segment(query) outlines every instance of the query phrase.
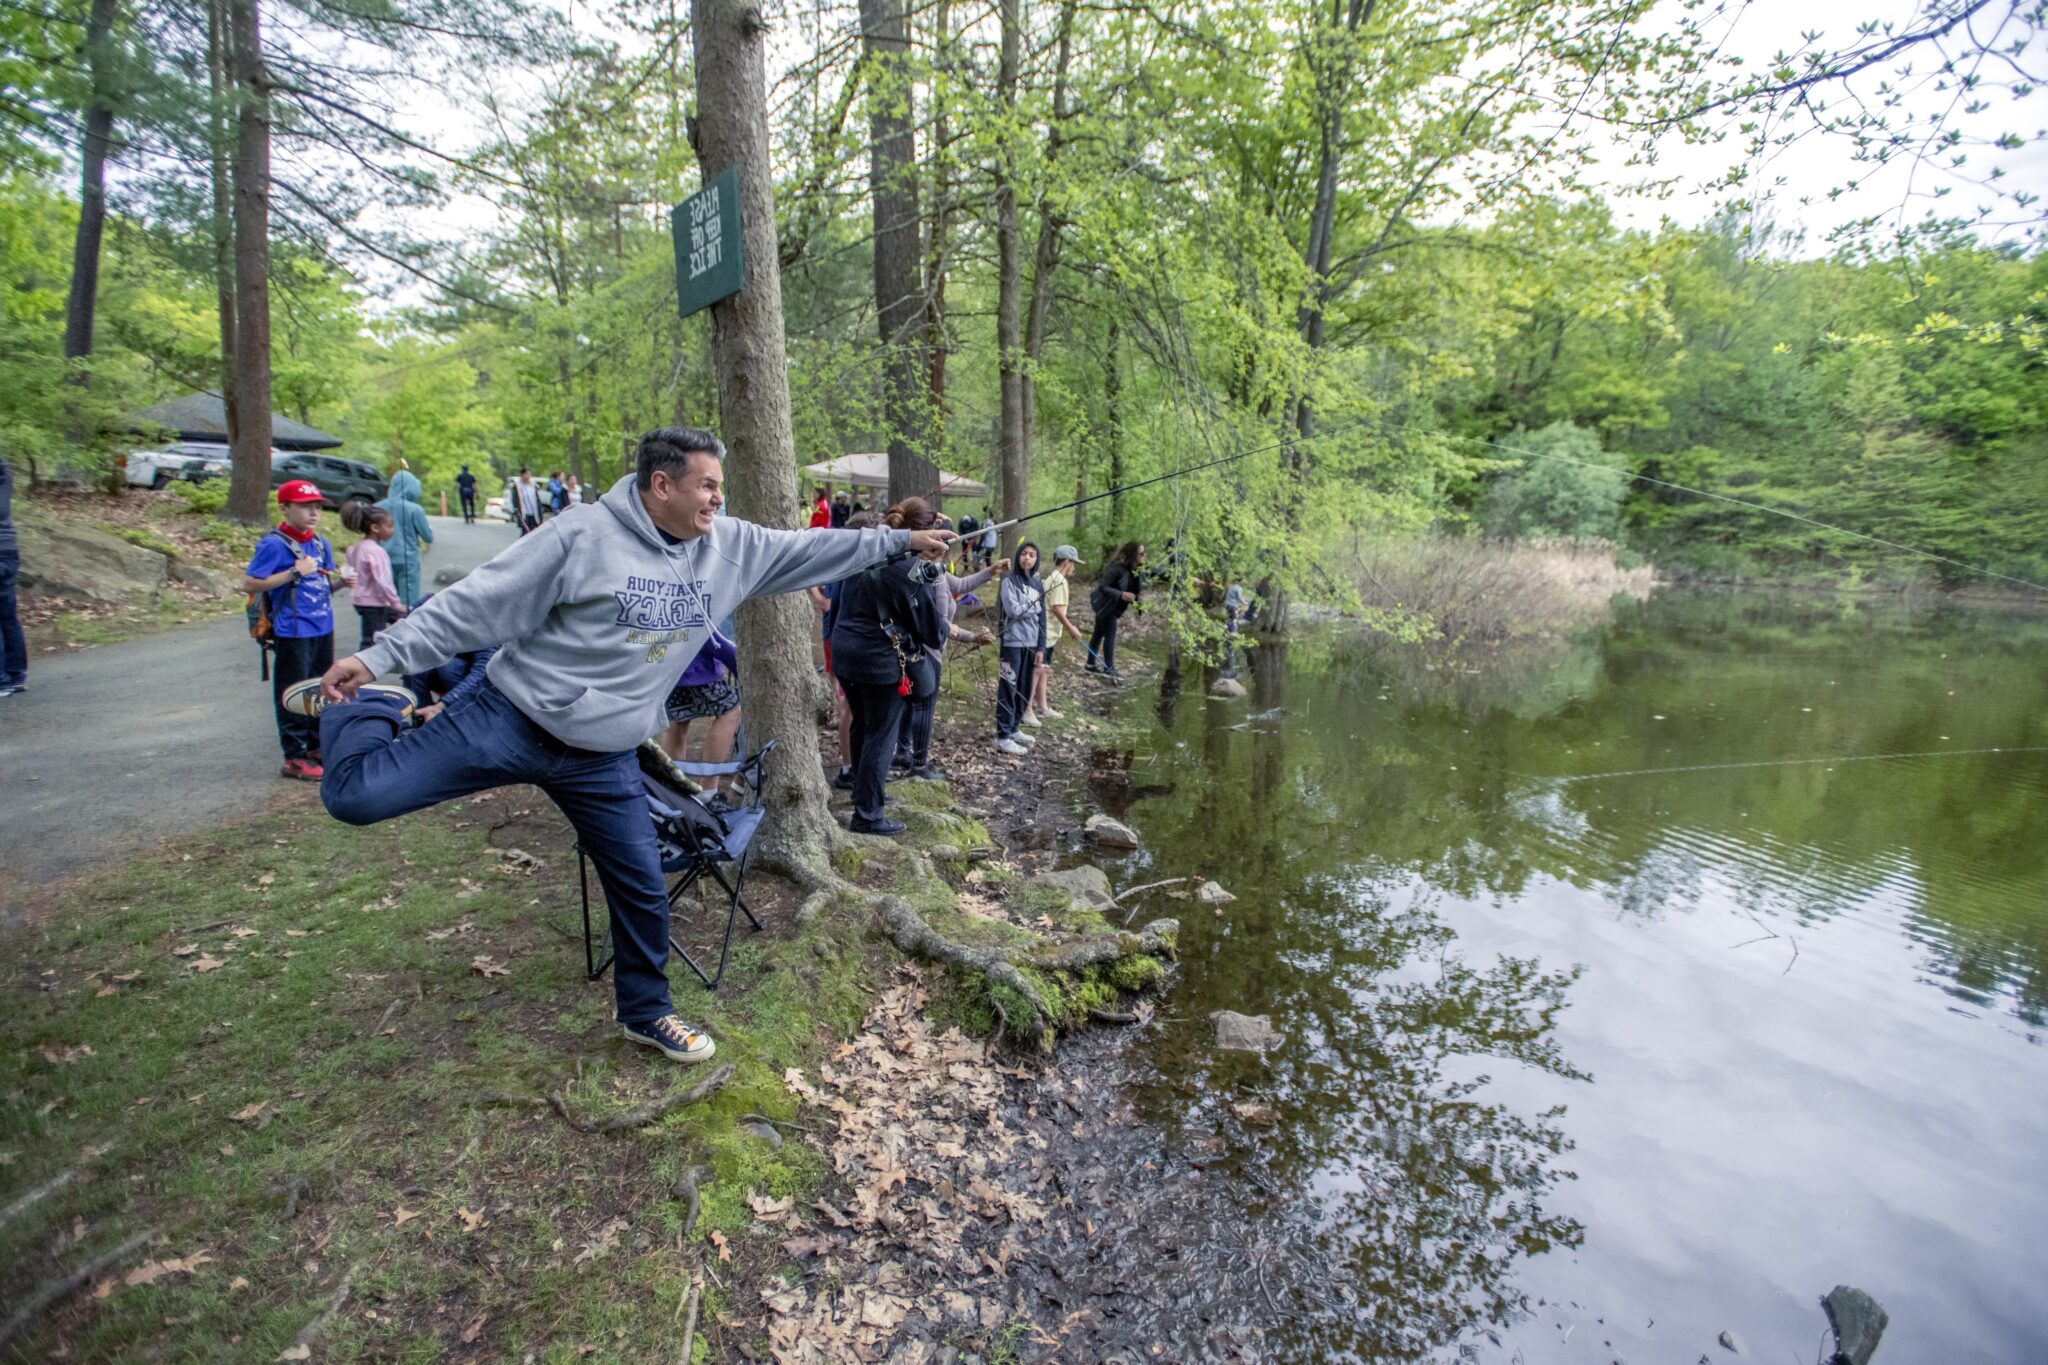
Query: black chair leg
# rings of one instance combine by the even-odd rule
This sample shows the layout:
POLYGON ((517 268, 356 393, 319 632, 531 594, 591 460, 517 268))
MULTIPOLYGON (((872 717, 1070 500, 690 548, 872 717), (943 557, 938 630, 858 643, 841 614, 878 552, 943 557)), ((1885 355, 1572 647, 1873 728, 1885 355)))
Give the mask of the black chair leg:
POLYGON ((684 884, 707 872, 729 895, 729 909, 716 971, 708 975, 691 954, 671 934, 670 943, 672 950, 709 990, 716 990, 728 965, 731 941, 738 916, 744 913, 754 932, 764 928, 740 896, 740 889, 744 883, 747 859, 742 858, 737 883, 729 881, 716 863, 704 863, 692 868, 684 884))
MULTIPOLYGON (((600 963, 596 956, 596 942, 593 931, 588 881, 588 860, 579 843, 577 849, 579 864, 579 884, 581 900, 587 980, 597 980, 610 967, 614 954, 608 950, 600 963)), ((607 920, 606 934, 608 947, 609 925, 607 920)))

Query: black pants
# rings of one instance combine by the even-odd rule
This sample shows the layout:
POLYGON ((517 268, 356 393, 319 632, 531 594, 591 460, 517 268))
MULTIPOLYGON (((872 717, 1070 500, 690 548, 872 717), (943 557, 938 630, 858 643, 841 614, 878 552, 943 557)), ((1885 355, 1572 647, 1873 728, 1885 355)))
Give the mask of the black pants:
POLYGON ((473 491, 461 492, 460 498, 462 509, 462 514, 466 523, 473 523, 476 518, 476 499, 473 491))
POLYGON ((10 550, 0 554, 0 687, 20 688, 26 685, 28 658, 24 635, 17 615, 17 592, 19 568, 18 552, 10 550))
POLYGON ((1089 645, 1090 657, 1085 666, 1091 669, 1100 669, 1115 672, 1114 658, 1117 628, 1121 612, 1105 613, 1096 616, 1089 645))
POLYGON ((283 755, 286 759, 305 758, 318 751, 319 725, 316 719, 286 712, 282 704, 283 693, 292 684, 321 676, 332 666, 334 638, 331 632, 321 637, 276 638, 273 663, 274 713, 283 755))
POLYGON ((359 651, 368 648, 374 643, 378 633, 388 628, 399 619, 395 609, 381 606, 359 606, 355 608, 360 626, 359 651))
POLYGON ((896 766, 919 771, 928 766, 938 692, 935 687, 930 696, 921 699, 914 697, 907 699, 899 730, 893 762, 896 766))
POLYGON ((997 738, 1013 736, 1021 724, 1023 715, 1029 704, 1034 681, 1036 647, 1003 646, 999 653, 996 711, 997 738))
POLYGON ((541 516, 537 513, 530 517, 522 512, 518 514, 518 523, 522 537, 537 529, 541 524, 541 516))
POLYGON ((867 683, 841 680, 851 716, 850 745, 854 760, 854 808, 856 825, 875 822, 883 819, 886 774, 901 725, 905 700, 895 683, 867 683))

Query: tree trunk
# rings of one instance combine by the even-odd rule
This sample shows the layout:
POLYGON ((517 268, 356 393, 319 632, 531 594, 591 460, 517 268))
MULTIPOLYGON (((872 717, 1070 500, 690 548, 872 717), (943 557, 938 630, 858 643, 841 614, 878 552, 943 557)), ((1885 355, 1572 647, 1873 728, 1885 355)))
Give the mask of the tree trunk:
POLYGON ((209 140, 212 199, 211 223, 220 343, 220 385, 228 444, 233 448, 239 428, 234 372, 236 316, 234 276, 235 267, 228 111, 231 99, 231 46, 228 0, 208 0, 208 59, 211 106, 209 112, 209 140))
MULTIPOLYGON (((1026 468, 1035 453, 1035 373, 1043 352, 1053 288, 1052 277, 1059 260, 1065 219, 1053 204, 1049 191, 1038 196, 1040 219, 1024 333, 1025 363, 1021 385, 1022 433, 1026 468)), ((1052 111, 1053 123, 1047 138, 1045 180, 1048 188, 1056 178, 1056 168, 1065 139, 1065 125, 1069 117, 1068 76, 1072 51, 1072 28, 1078 0, 1063 0, 1059 17, 1052 111)))
POLYGON ((268 282, 268 220, 270 189, 270 121, 257 0, 229 0, 235 80, 239 100, 237 145, 234 165, 236 340, 234 359, 234 386, 238 422, 233 448, 228 514, 236 520, 255 525, 269 520, 272 426, 270 330, 268 282))
MULTIPOLYGON (((109 79, 105 50, 115 15, 115 0, 92 0, 85 47, 92 93, 84 127, 80 214, 74 242, 74 260, 67 305, 64 356, 68 362, 83 361, 92 354, 98 275, 106 211, 105 190, 105 165, 111 139, 113 114, 107 89, 109 79)), ((89 368, 81 366, 77 374, 82 384, 89 384, 89 368)))
MULTIPOLYGON (((1113 313, 1108 323, 1104 382, 1105 398, 1105 427, 1109 456, 1107 480, 1110 489, 1119 490, 1125 482, 1123 431, 1123 410, 1120 365, 1120 329, 1113 313)), ((1119 540, 1123 530, 1123 494, 1114 490, 1110 497, 1110 539, 1119 540)))
POLYGON ((938 0, 934 17, 933 43, 939 69, 932 79, 931 192, 931 225, 926 244, 924 275, 926 283, 922 341, 927 367, 927 445, 935 460, 946 447, 946 375, 948 352, 945 330, 945 303, 950 217, 952 211, 950 162, 947 149, 951 138, 944 91, 952 56, 949 0, 938 0))
POLYGON ((919 341, 924 308, 920 272, 918 184, 913 126, 913 82, 908 66, 908 23, 902 0, 859 0, 868 70, 871 143, 870 159, 875 295, 880 337, 885 351, 884 402, 891 500, 929 495, 938 480, 924 435, 925 376, 919 341))
MULTIPOLYGON (((1029 458, 1024 429, 1024 358, 1022 346, 1022 288, 1018 210, 1018 164, 1015 122, 1021 54, 1021 0, 1000 0, 1001 29, 997 97, 1003 124, 997 155, 996 222, 998 270, 997 334, 1000 396, 998 475, 1001 520, 1008 521, 1026 512, 1029 489, 1029 458)), ((1009 555, 1021 537, 1021 528, 1011 527, 1003 533, 1002 552, 1009 555)))
MULTIPOLYGON (((698 77, 697 151, 706 181, 737 165, 744 262, 743 288, 712 306, 712 349, 721 422, 730 457, 726 472, 732 499, 757 524, 794 529, 804 524, 800 517, 790 399, 788 389, 764 61, 766 34, 759 11, 745 0, 693 0, 691 29, 698 77)), ((779 753, 768 769, 767 803, 772 813, 760 837, 763 860, 786 871, 822 872, 835 828, 826 808, 828 792, 818 758, 812 679, 815 617, 801 594, 787 594, 748 601, 739 610, 740 676, 750 743, 777 742, 779 753)))

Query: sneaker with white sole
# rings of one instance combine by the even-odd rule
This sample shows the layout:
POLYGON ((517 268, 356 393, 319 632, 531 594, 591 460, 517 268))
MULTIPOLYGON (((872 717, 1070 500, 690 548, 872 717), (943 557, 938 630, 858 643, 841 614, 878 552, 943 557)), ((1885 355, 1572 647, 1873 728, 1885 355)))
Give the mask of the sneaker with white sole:
POLYGON ((1034 746, 1037 741, 1037 736, 1021 730, 1013 734, 1012 739, 1028 748, 1034 746))
POLYGON ((999 737, 994 741, 994 746, 998 751, 1015 756, 1023 756, 1029 752, 1028 747, 1011 737, 999 737))
POLYGON ((1036 715, 1041 719, 1063 719, 1063 713, 1050 707, 1037 709, 1036 715))
POLYGON ((1021 725, 1035 727, 1041 726, 1042 722, 1037 714, 1032 709, 1026 709, 1021 719, 1021 725))
POLYGON ((627 1024, 622 1026, 624 1036, 629 1040, 656 1048, 671 1060, 682 1062, 702 1062, 715 1054, 715 1044, 709 1035, 686 1024, 673 1014, 644 1024, 627 1024))
MULTIPOLYGON (((319 679, 309 679, 286 687, 281 700, 282 709, 290 713, 316 719, 328 705, 319 679)), ((371 682, 359 686, 355 700, 362 700, 378 695, 391 696, 401 703, 400 719, 409 719, 418 703, 414 694, 404 687, 395 684, 371 682)))

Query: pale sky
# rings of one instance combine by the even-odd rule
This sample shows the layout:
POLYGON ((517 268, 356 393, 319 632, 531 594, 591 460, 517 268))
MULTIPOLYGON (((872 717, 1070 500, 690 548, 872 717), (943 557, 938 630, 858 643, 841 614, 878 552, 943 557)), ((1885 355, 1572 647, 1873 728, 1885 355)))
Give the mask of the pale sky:
MULTIPOLYGON (((1765 156, 1753 170, 1747 192, 1759 203, 1758 218, 1805 232, 1804 254, 1823 254, 1830 229, 1867 215, 1881 215, 1889 225, 1916 222, 1932 207, 1946 216, 1970 216, 1993 195, 1947 172, 1933 161, 1904 159, 1884 169, 1853 163, 1847 137, 1813 132, 1765 156), (1830 202, 1825 194, 1852 181, 1858 186, 1830 202), (1929 197, 1938 184, 1952 189, 1938 205, 1929 197)), ((1724 143, 1686 146, 1675 136, 1661 140, 1654 174, 1679 179, 1670 193, 1657 197, 1627 193, 1624 187, 1652 173, 1626 164, 1631 149, 1617 141, 1599 153, 1600 163, 1589 176, 1627 225, 1653 230, 1664 217, 1690 227, 1712 216, 1730 197, 1717 183, 1744 154, 1744 140, 1733 132, 1724 143)), ((1970 145, 1967 172, 1980 175, 1995 163, 2005 168, 2005 184, 2048 195, 2048 89, 2038 88, 2022 101, 1995 87, 1982 94, 1987 109, 1965 114, 1953 91, 1937 91, 1929 79, 1937 55, 1925 44, 1914 53, 1917 73, 1898 83, 1905 109, 1921 113, 1949 110, 1948 121, 1973 141, 2013 132, 2028 142, 2015 153, 1970 145)), ((1916 0, 1771 0, 1761 3, 1730 0, 1700 9, 1706 30, 1727 54, 1740 55, 1752 66, 1802 46, 1802 32, 1820 31, 1824 47, 1851 40, 1860 21, 1909 21, 1918 7, 1916 0)), ((401 118, 447 147, 466 148, 481 135, 475 116, 438 89, 419 89, 401 118)), ((482 198, 468 197, 408 219, 412 231, 452 238, 472 233, 489 222, 495 211, 482 198)), ((562 0, 562 9, 581 33, 616 36, 591 5, 562 0)), ((800 24, 776 21, 780 5, 767 6, 786 62, 799 57, 800 24)), ((1897 80, 1889 65, 1856 78, 1854 90, 1866 98, 1877 97, 1882 80, 1897 80)), ((1986 225, 1979 234, 1988 240, 2025 241, 2029 227, 1986 225)), ((1666 0, 1646 23, 1675 25, 1685 12, 1680 0, 1666 0)), ((1993 220, 2024 218, 2027 214, 2007 201, 1994 205, 1993 220)), ((1826 95, 1830 112, 1849 107, 1840 89, 1826 95)), ((2048 51, 2026 54, 2034 66, 2048 65, 2048 51)), ((417 287, 400 287, 400 298, 417 298, 417 287)), ((695 186, 677 185, 677 199, 695 186)), ((2006 9, 1996 0, 1985 12, 2006 9)))

